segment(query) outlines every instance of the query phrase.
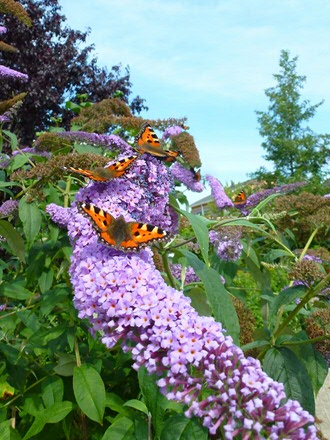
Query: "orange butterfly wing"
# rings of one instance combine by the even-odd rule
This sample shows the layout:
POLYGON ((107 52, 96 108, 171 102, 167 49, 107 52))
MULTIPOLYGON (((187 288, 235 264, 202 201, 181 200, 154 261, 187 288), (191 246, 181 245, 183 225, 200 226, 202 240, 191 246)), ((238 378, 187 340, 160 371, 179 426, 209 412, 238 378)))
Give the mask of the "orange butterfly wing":
POLYGON ((138 156, 134 155, 127 157, 120 160, 104 168, 107 172, 112 175, 112 178, 119 177, 123 175, 132 163, 138 156))
POLYGON ((145 123, 137 137, 136 135, 135 141, 139 146, 150 145, 157 148, 160 148, 160 141, 158 137, 154 131, 148 123, 146 123, 146 125, 145 123))
POLYGON ((108 180, 122 176, 128 168, 137 157, 136 155, 132 155, 114 163, 109 165, 109 166, 104 168, 98 167, 93 170, 87 170, 78 168, 78 169, 72 167, 68 167, 68 170, 84 176, 95 181, 102 182, 108 181, 108 180))
POLYGON ((247 200, 246 194, 244 190, 243 190, 235 197, 234 201, 234 205, 236 206, 240 206, 245 204, 247 200))
POLYGON ((89 216, 92 219, 93 223, 92 223, 94 228, 107 243, 113 246, 116 246, 115 240, 111 236, 109 237, 107 233, 109 227, 116 219, 110 214, 99 208, 94 205, 86 203, 78 203, 78 209, 89 216))
POLYGON ((144 223, 131 222, 127 223, 131 234, 132 240, 122 241, 121 246, 125 248, 131 246, 131 242, 134 242, 137 247, 141 246, 145 246, 149 244, 154 241, 160 240, 164 240, 168 235, 163 229, 157 226, 152 225, 144 223))

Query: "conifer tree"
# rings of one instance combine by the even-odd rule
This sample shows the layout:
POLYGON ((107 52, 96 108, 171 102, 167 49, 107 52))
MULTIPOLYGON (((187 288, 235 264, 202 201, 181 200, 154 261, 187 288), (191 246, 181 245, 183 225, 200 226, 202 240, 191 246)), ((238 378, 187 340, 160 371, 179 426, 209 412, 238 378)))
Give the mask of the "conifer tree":
POLYGON ((328 147, 330 140, 330 134, 317 134, 312 131, 307 124, 323 101, 313 105, 307 100, 302 100, 301 94, 306 78, 296 73, 297 57, 290 58, 289 51, 282 50, 279 63, 281 72, 273 75, 276 81, 276 85, 264 91, 270 102, 267 111, 257 111, 260 135, 264 138, 262 145, 266 152, 265 159, 273 162, 276 176, 284 179, 299 180, 314 177, 321 179, 327 173, 325 167, 330 155, 330 151, 328 147))

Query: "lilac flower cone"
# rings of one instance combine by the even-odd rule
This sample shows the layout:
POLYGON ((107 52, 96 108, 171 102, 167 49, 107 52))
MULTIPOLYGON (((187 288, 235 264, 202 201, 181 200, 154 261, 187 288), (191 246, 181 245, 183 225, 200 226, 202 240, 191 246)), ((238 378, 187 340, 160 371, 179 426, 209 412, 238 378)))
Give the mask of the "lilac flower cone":
MULTIPOLYGON (((89 319, 95 331, 100 330, 102 341, 110 348, 119 342, 125 351, 130 351, 136 369, 144 365, 150 373, 158 373, 160 377, 158 384, 163 393, 170 399, 184 402, 188 408, 185 415, 200 417, 211 434, 217 434, 217 438, 272 439, 316 439, 315 426, 305 426, 314 419, 296 402, 289 401, 281 406, 281 401, 285 396, 282 385, 274 381, 263 372, 259 362, 251 358, 245 358, 242 351, 234 345, 231 337, 225 336, 221 324, 208 317, 200 317, 190 305, 190 299, 166 284, 152 262, 152 251, 148 248, 135 254, 118 251, 100 242, 89 220, 79 213, 74 206, 68 209, 50 205, 47 210, 61 226, 66 225, 73 245, 73 254, 70 272, 74 293, 74 301, 80 317, 89 319)), ((171 172, 157 159, 149 157, 145 160, 137 159, 125 178, 115 179, 107 183, 91 183, 77 193, 77 200, 93 203, 115 216, 124 215, 125 219, 147 222, 161 227, 173 234, 177 227, 177 219, 168 206, 168 198, 172 183, 171 172)))

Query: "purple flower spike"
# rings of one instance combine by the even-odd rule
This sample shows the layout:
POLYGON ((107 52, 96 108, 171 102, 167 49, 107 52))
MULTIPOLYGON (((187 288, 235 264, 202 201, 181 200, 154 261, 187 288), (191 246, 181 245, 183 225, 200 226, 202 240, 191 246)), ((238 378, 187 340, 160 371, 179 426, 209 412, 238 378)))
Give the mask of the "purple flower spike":
POLYGON ((7 28, 4 26, 0 26, 0 35, 6 33, 7 32, 7 28))
POLYGON ((0 65, 0 78, 13 78, 18 79, 23 81, 27 81, 28 79, 28 75, 22 73, 2 65, 0 65))
POLYGON ((186 187, 192 191, 198 192, 202 192, 205 189, 203 184, 199 180, 199 182, 195 179, 195 175, 192 171, 187 169, 180 164, 176 162, 171 168, 171 172, 174 177, 174 178, 183 183, 186 187))
POLYGON ((265 199, 269 196, 276 193, 287 193, 294 190, 302 187, 306 185, 306 182, 295 182, 297 183, 287 184, 283 185, 274 187, 274 188, 263 190, 249 196, 245 205, 241 207, 236 205, 236 207, 241 210, 244 215, 246 215, 250 212, 252 208, 258 205, 261 201, 265 199))
MULTIPOLYGON (((185 415, 200 417, 211 434, 224 433, 226 439, 270 438, 302 439, 317 440, 315 426, 306 426, 314 421, 313 417, 301 408, 298 402, 289 401, 284 405, 280 404, 285 397, 283 385, 273 380, 263 372, 259 361, 252 358, 245 358, 242 350, 234 345, 231 337, 225 335, 221 325, 211 317, 199 316, 190 304, 190 299, 166 284, 154 265, 151 250, 147 248, 135 254, 115 249, 102 243, 94 230, 90 220, 78 212, 75 205, 66 211, 55 205, 49 205, 48 209, 53 219, 67 224, 69 236, 73 246, 70 274, 74 292, 74 301, 79 317, 90 319, 95 334, 99 330, 103 343, 110 348, 120 343, 124 351, 131 353, 135 369, 145 366, 149 373, 159 374, 158 385, 167 398, 184 403, 189 407, 185 415)), ((114 179, 105 183, 92 182, 78 191, 76 200, 91 203, 109 212, 115 217, 123 215, 126 221, 133 220, 150 223, 175 233, 177 221, 169 207, 169 193, 173 185, 171 172, 163 163, 150 156, 135 161, 124 179, 114 179)))
POLYGON ((62 138, 82 142, 84 142, 95 145, 104 146, 110 149, 119 150, 120 153, 127 154, 132 154, 133 151, 130 145, 129 145, 123 140, 119 136, 113 135, 107 135, 77 131, 75 132, 61 132, 56 134, 62 138))
POLYGON ((223 209, 227 207, 233 207, 234 205, 232 201, 230 199, 226 194, 220 181, 212 176, 208 175, 207 174, 206 179, 209 183, 211 187, 211 191, 214 198, 216 204, 219 209, 223 209))

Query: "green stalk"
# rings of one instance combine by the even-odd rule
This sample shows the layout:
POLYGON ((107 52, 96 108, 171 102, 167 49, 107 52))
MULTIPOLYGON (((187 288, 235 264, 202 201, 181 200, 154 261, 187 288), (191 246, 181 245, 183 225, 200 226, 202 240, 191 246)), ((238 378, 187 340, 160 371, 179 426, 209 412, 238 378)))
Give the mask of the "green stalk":
POLYGON ((161 252, 162 261, 164 268, 164 270, 167 276, 169 282, 172 287, 174 288, 176 287, 176 283, 169 266, 169 261, 167 255, 167 253, 163 251, 164 252, 161 252))
POLYGON ((305 340, 299 341, 289 341, 283 342, 283 346, 291 345, 293 346, 298 345, 315 344, 313 343, 323 342, 327 340, 330 340, 330 335, 325 335, 323 336, 319 336, 312 339, 305 340))
POLYGON ((71 186, 72 179, 70 175, 67 180, 66 187, 64 193, 64 206, 66 209, 69 205, 69 194, 71 186))
POLYGON ((299 262, 302 261, 303 257, 307 254, 306 253, 310 246, 313 240, 319 229, 320 228, 316 228, 312 233, 307 242, 301 254, 298 259, 299 262))

